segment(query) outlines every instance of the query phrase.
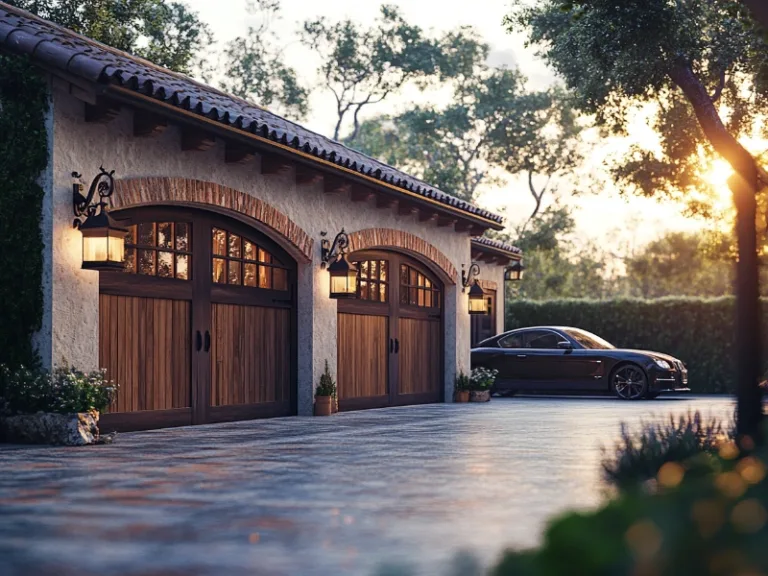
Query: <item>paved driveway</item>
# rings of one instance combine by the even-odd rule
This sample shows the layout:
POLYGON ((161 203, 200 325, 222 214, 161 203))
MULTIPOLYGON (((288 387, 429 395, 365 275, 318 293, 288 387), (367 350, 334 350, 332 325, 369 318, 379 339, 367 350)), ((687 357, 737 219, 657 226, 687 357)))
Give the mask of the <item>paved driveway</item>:
POLYGON ((568 508, 596 506, 604 489, 599 480, 599 446, 615 439, 621 419, 630 422, 692 409, 728 417, 733 403, 727 398, 687 398, 628 403, 609 399, 519 398, 495 400, 488 404, 420 406, 343 414, 328 418, 291 418, 125 434, 113 445, 83 449, 0 447, 0 574, 110 575, 257 574, 304 576, 391 573, 382 566, 409 566, 415 574, 449 574, 445 568, 458 550, 468 549, 488 564, 507 546, 535 545, 547 518, 568 508))

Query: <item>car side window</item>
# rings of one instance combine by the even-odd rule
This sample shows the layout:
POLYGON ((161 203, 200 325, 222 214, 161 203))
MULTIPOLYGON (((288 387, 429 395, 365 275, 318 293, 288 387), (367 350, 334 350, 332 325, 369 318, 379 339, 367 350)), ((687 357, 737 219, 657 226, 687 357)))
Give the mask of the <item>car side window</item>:
POLYGON ((538 331, 529 333, 527 341, 527 348, 538 349, 558 349, 558 342, 563 339, 553 332, 545 331, 538 331))
POLYGON ((499 340, 498 343, 501 348, 523 348, 523 334, 512 334, 508 336, 499 340))

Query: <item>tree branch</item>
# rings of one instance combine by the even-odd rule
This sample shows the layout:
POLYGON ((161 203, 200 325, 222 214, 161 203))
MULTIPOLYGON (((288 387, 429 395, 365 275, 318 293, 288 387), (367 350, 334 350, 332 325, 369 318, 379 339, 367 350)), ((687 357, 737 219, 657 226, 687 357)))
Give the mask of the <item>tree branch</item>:
POLYGON ((726 75, 725 68, 721 72, 718 84, 714 93, 711 97, 713 103, 717 102, 720 98, 725 85, 726 75))
POLYGON ((693 107, 701 128, 713 147, 754 190, 758 190, 758 168, 754 158, 727 130, 715 107, 713 102, 702 83, 696 76, 688 63, 680 60, 671 67, 668 73, 669 77, 684 93, 693 107))

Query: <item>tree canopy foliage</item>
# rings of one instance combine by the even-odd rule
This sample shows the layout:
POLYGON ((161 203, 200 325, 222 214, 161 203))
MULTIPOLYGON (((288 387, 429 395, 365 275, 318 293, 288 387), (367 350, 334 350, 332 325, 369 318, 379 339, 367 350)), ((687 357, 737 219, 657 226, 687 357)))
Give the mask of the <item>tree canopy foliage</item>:
POLYGON ((205 54, 213 39, 208 25, 202 22, 196 12, 192 11, 183 3, 164 0, 6 0, 11 4, 113 47, 147 59, 157 64, 185 74, 198 73, 204 76, 208 69, 205 54))
POLYGON ((641 107, 650 112, 650 125, 659 136, 658 141, 636 146, 613 169, 618 184, 648 194, 695 200, 694 209, 707 211, 709 204, 702 201, 701 192, 711 191, 701 168, 708 165, 715 151, 735 167, 754 178, 754 159, 736 139, 754 134, 768 98, 768 53, 759 30, 754 26, 743 5, 735 0, 714 0, 710 2, 669 2, 665 0, 590 1, 546 0, 532 4, 519 0, 506 21, 511 29, 523 30, 571 91, 577 109, 595 116, 597 124, 613 133, 626 134, 634 112, 641 107))

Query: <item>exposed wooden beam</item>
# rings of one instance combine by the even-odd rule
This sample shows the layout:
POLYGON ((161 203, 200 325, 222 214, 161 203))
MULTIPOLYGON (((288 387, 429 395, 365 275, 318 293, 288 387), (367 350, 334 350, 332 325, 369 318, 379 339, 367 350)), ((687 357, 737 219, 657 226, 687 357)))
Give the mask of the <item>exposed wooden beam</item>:
POLYGON ((325 175, 323 179, 324 191, 327 194, 337 194, 346 193, 351 190, 351 183, 341 178, 330 175, 325 175))
POLYGON ((497 256, 492 254, 485 253, 481 253, 479 259, 484 262, 491 264, 496 262, 497 258, 497 256))
POLYGON ((394 198, 386 196, 377 196, 376 201, 376 206, 379 208, 395 208, 398 204, 398 200, 394 198))
POLYGON ((261 173, 267 175, 276 174, 290 170, 292 163, 284 157, 272 154, 263 154, 261 157, 261 173))
POLYGON ((183 128, 181 138, 181 146, 183 151, 205 151, 211 149, 215 144, 215 137, 210 134, 201 131, 183 128))
POLYGON ((310 185, 319 182, 323 179, 323 175, 321 173, 311 169, 306 168, 302 166, 297 166, 295 174, 295 180, 297 184, 302 185, 310 185))
POLYGON ((365 187, 359 186, 353 186, 351 193, 351 198, 353 202, 365 202, 369 200, 374 197, 374 192, 370 189, 365 187))
POLYGON ((429 222, 437 220, 439 214, 426 210, 420 210, 418 218, 419 222, 429 222))
POLYGON ((135 109, 133 116, 133 133, 135 137, 151 137, 159 135, 167 128, 168 124, 167 119, 155 114, 143 110, 135 109))
POLYGON ((419 210, 418 206, 404 202, 401 202, 398 207, 398 215, 407 215, 416 214, 419 210))
POLYGON ((473 225, 470 229, 470 235, 477 237, 481 236, 484 232, 484 228, 481 227, 476 225, 473 225))
POLYGON ((459 220, 461 221, 456 222, 455 227, 455 231, 460 233, 469 231, 470 227, 471 229, 471 224, 465 221, 459 220))
POLYGON ((458 219, 445 216, 439 216, 437 220, 437 226, 441 227, 454 226, 458 219))
POLYGON ((91 123, 96 123, 105 124, 111 121, 119 114, 120 110, 119 105, 107 101, 103 99, 97 99, 96 104, 85 103, 85 121, 91 123))
POLYGON ((225 145, 225 162, 231 164, 243 164, 252 160, 254 156, 254 152, 251 148, 227 141, 225 145))

